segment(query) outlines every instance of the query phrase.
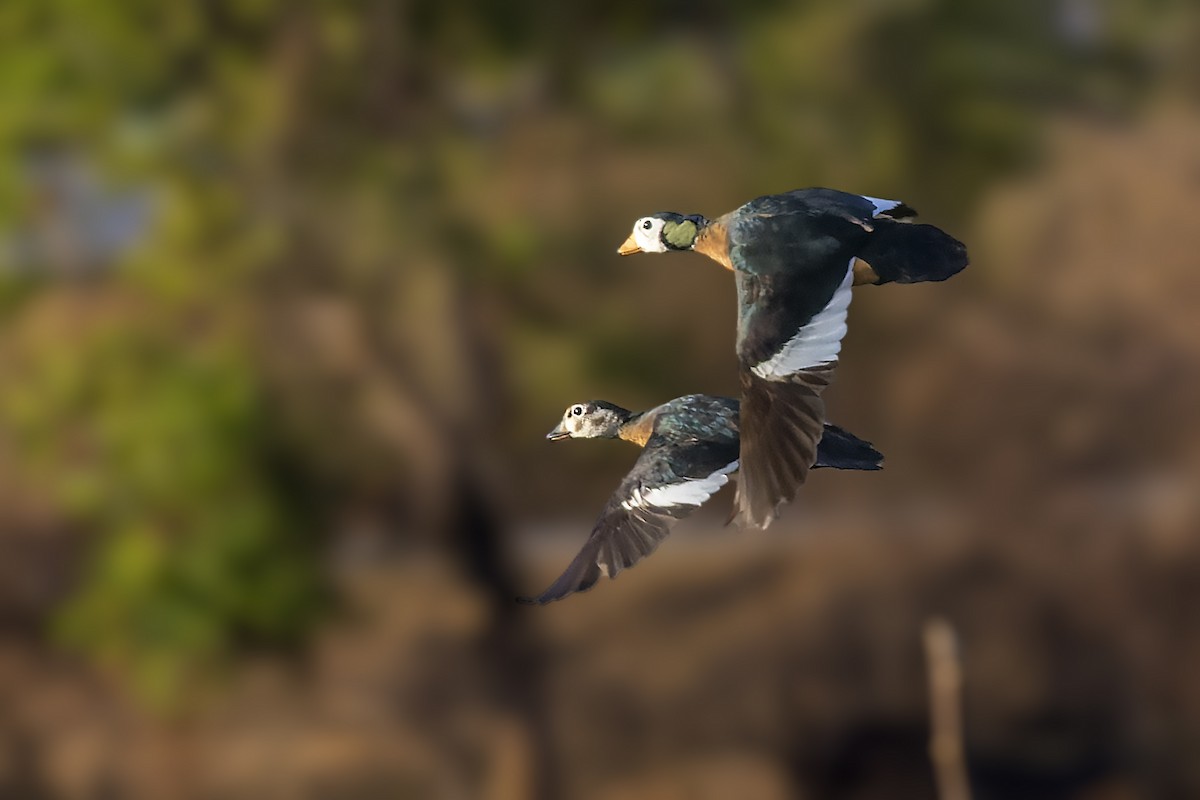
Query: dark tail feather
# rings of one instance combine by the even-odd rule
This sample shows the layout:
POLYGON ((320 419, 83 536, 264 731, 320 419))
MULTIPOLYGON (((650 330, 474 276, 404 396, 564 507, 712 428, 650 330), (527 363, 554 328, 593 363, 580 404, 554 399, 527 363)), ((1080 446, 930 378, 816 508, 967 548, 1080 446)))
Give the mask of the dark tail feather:
POLYGON ((832 379, 833 365, 796 372, 785 382, 763 380, 747 371, 742 373, 742 399, 740 413, 740 464, 734 517, 739 525, 766 528, 776 516, 779 506, 794 499, 817 457, 818 445, 824 434, 824 408, 820 393, 832 379))
POLYGON ((829 468, 853 470, 882 470, 883 455, 869 443, 834 425, 825 424, 823 436, 818 445, 817 458, 814 468, 829 468))
POLYGON ((897 222, 878 218, 874 222, 875 229, 868 238, 866 245, 857 257, 868 263, 877 277, 873 282, 879 284, 891 282, 908 283, 945 280, 967 267, 968 257, 965 245, 932 225, 897 222))

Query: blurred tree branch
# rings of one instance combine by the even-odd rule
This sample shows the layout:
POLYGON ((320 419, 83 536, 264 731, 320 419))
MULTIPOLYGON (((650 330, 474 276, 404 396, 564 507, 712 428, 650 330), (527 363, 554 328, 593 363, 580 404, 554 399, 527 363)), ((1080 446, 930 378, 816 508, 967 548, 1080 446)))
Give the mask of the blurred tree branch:
POLYGON ((970 800, 971 796, 966 762, 962 722, 961 699, 962 674, 956 635, 950 623, 943 618, 935 617, 926 621, 923 633, 929 679, 931 734, 929 750, 934 769, 940 800, 970 800))

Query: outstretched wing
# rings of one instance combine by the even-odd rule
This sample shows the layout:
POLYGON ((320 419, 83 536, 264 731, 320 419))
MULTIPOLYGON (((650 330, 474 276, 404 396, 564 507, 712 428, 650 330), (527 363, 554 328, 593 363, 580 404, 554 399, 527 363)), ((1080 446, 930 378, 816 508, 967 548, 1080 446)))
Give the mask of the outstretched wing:
POLYGON ((604 508, 583 548, 558 578, 539 596, 519 599, 523 602, 543 604, 592 588, 602 575, 611 578, 651 554, 669 533, 675 522, 696 510, 729 481, 729 475, 738 469, 737 439, 715 441, 673 440, 656 433, 651 437, 635 465, 604 508))
POLYGON ((736 270, 739 309, 737 351, 742 371, 741 466, 735 516, 740 524, 765 527, 775 518, 779 505, 792 500, 815 462, 824 424, 823 390, 832 380, 847 324, 855 253, 872 231, 869 222, 881 201, 819 189, 752 201, 731 219, 730 256, 736 270))
POLYGON ((775 518, 781 505, 794 499, 817 459, 818 449, 824 430, 825 411, 821 393, 832 380, 835 364, 831 363, 795 371, 784 380, 764 380, 745 370, 742 374, 743 396, 740 421, 741 435, 740 470, 735 505, 734 520, 741 526, 767 527, 775 518))
POLYGON ((915 282, 946 279, 968 264, 964 245, 934 227, 908 222, 916 213, 903 203, 823 189, 809 189, 755 199, 721 221, 727 228, 730 261, 737 274, 739 309, 737 350, 742 370, 743 393, 740 419, 742 450, 736 518, 742 523, 766 528, 782 504, 793 499, 816 458, 824 417, 821 393, 834 376, 854 283, 915 282))

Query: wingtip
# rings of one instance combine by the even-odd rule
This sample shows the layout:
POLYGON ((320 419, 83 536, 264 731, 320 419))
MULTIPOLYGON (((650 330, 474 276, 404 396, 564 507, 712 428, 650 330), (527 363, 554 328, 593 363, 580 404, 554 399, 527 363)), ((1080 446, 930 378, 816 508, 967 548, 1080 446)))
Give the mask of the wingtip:
POLYGON ((782 506, 794 500, 814 463, 824 431, 824 409, 819 395, 832 376, 833 366, 826 368, 799 371, 786 382, 765 380, 746 370, 742 373, 743 390, 740 417, 741 443, 741 467, 736 504, 739 524, 765 529, 778 517, 782 506))
POLYGON ((726 522, 726 526, 733 525, 742 529, 766 530, 778 516, 781 505, 779 505, 763 519, 756 519, 748 502, 740 493, 735 496, 734 506, 726 522))
POLYGON ((748 509, 745 513, 736 513, 731 519, 731 522, 735 524, 738 528, 745 530, 765 531, 777 518, 777 513, 760 520, 754 518, 748 509))

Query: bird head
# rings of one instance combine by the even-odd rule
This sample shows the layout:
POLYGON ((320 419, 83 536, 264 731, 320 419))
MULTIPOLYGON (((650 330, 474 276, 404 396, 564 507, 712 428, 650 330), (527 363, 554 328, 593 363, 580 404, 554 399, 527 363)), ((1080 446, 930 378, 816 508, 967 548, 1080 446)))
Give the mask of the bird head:
POLYGON ((592 401, 574 404, 568 407, 558 425, 545 437, 552 441, 568 438, 616 438, 621 427, 631 416, 629 411, 613 404, 602 401, 592 401))
POLYGON ((692 250, 701 229, 709 222, 701 215, 683 215, 673 212, 660 212, 638 219, 635 223, 631 233, 618 249, 619 255, 628 255, 639 252, 656 253, 666 252, 670 250, 692 250))

